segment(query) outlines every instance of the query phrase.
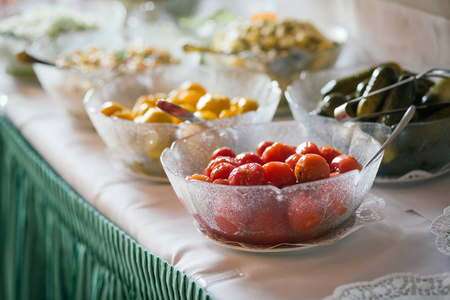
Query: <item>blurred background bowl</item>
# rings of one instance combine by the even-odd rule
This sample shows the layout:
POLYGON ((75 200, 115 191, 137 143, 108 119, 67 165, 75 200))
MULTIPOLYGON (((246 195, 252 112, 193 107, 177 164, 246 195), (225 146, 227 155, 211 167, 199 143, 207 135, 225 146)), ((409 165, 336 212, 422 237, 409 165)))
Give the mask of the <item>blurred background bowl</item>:
POLYGON ((71 57, 78 51, 89 51, 96 48, 101 50, 101 59, 105 65, 97 65, 98 54, 93 60, 89 55, 77 58, 81 63, 62 68, 38 63, 33 63, 33 68, 41 85, 55 103, 64 107, 69 114, 79 120, 89 120, 83 105, 83 97, 90 88, 108 81, 112 78, 122 73, 138 73, 153 66, 153 61, 149 59, 150 64, 144 66, 145 60, 140 59, 139 53, 124 50, 134 45, 143 49, 154 49, 159 52, 166 51, 170 54, 170 60, 163 63, 169 63, 197 65, 199 58, 194 56, 185 57, 181 47, 185 37, 171 25, 158 23, 135 29, 124 30, 119 34, 110 34, 104 31, 98 31, 66 34, 54 39, 40 39, 27 48, 27 52, 38 58, 48 62, 54 62, 59 58, 71 57), (124 70, 119 70, 116 65, 109 64, 108 58, 112 53, 119 59, 128 55, 139 59, 137 63, 131 61, 124 70))
MULTIPOLYGON (((396 182, 420 180, 440 175, 450 170, 450 116, 447 109, 447 117, 436 119, 432 117, 422 118, 416 116, 413 120, 400 134, 386 150, 378 173, 377 182, 396 182)), ((335 120, 331 117, 316 115, 319 102, 324 98, 320 91, 330 80, 337 80, 363 72, 381 63, 367 62, 357 66, 313 72, 303 72, 299 79, 295 81, 287 88, 286 95, 294 120, 305 121, 312 118, 335 120)), ((389 126, 375 121, 356 122, 363 130, 383 142, 389 137, 396 125, 389 126)), ((409 71, 413 72, 417 70, 405 68, 409 71)), ((352 95, 346 99, 352 99, 352 95)), ((421 97, 415 101, 421 101, 421 97)), ((421 72, 427 70, 418 70, 421 72)), ((436 81, 437 79, 429 78, 436 81)))
POLYGON ((165 149, 161 156, 162 165, 178 197, 196 221, 198 228, 228 241, 238 242, 244 247, 251 245, 295 244, 325 234, 338 227, 352 215, 361 204, 371 187, 379 166, 381 157, 361 171, 355 170, 331 178, 289 186, 282 189, 269 185, 255 186, 236 186, 216 184, 202 181, 187 181, 186 177, 195 174, 202 174, 207 166, 212 152, 217 148, 226 146, 232 148, 237 153, 253 151, 261 141, 274 141, 296 146, 307 141, 315 143, 319 146, 328 145, 353 156, 364 165, 380 147, 378 141, 355 126, 345 126, 323 119, 313 119, 308 122, 287 121, 262 124, 239 125, 227 128, 217 128, 206 130, 174 142, 170 148, 165 149), (302 230, 294 228, 288 218, 289 210, 295 210, 298 218, 306 220, 316 219, 321 221, 315 226, 302 230))
MULTIPOLYGON (((347 30, 341 26, 334 24, 324 24, 294 19, 283 19, 271 13, 265 13, 271 16, 275 16, 275 20, 264 21, 260 20, 250 20, 250 16, 246 19, 237 19, 231 22, 211 39, 205 46, 214 50, 203 52, 204 63, 215 66, 224 65, 237 66, 266 73, 279 83, 283 91, 288 84, 298 77, 303 70, 318 70, 331 68, 335 65, 348 38, 347 30)), ((289 114, 288 105, 283 96, 277 115, 284 116, 289 114)), ((261 13, 263 19, 265 14, 261 13)))
POLYGON ((246 123, 271 122, 281 97, 281 91, 276 82, 272 81, 266 74, 253 72, 244 69, 231 67, 213 68, 206 66, 199 66, 174 65, 170 66, 161 66, 139 74, 119 76, 88 92, 84 102, 86 110, 95 128, 107 146, 116 165, 121 166, 132 173, 155 179, 167 180, 158 157, 164 148, 170 146, 173 141, 179 137, 189 135, 209 127, 218 126, 228 126, 246 123), (143 95, 159 93, 167 93, 178 87, 186 81, 199 82, 209 93, 222 93, 231 98, 238 96, 248 97, 256 101, 260 105, 256 111, 251 111, 232 117, 212 120, 200 123, 181 123, 177 125, 166 123, 139 123, 106 116, 101 111, 103 104, 109 101, 116 102, 131 109, 138 98, 143 95))
POLYGON ((10 74, 16 76, 34 76, 33 70, 29 64, 24 64, 16 59, 16 55, 23 50, 33 42, 42 38, 48 38, 53 39, 64 33, 92 30, 100 30, 108 32, 111 34, 116 33, 123 27, 126 17, 126 11, 123 5, 117 1, 72 1, 62 4, 58 4, 49 2, 19 1, 12 5, 2 7, 0 14, 0 65, 10 74))

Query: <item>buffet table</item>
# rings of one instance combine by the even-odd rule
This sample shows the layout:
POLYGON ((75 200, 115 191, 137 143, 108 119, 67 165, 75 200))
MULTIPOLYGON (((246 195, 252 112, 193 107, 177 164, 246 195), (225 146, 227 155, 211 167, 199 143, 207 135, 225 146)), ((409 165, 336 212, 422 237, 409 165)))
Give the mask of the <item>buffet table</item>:
POLYGON ((192 218, 178 200, 170 184, 156 183, 136 177, 114 167, 108 158, 105 146, 93 128, 75 121, 61 108, 50 101, 36 81, 18 80, 2 73, 0 80, 2 106, 7 103, 0 120, 1 187, 0 246, 0 295, 7 299, 45 298, 74 299, 270 299, 321 299, 342 291, 344 285, 379 280, 373 289, 363 285, 362 291, 376 296, 393 288, 416 293, 441 295, 449 290, 450 258, 436 248, 436 236, 430 230, 431 223, 450 205, 449 193, 450 175, 412 183, 374 185, 370 194, 384 200, 383 219, 369 223, 332 245, 279 253, 255 253, 225 248, 205 238, 195 229, 192 218), (413 278, 402 286, 392 284, 397 278, 413 278))
MULTIPOLYGON (((374 183, 369 197, 376 200, 380 211, 376 216, 366 215, 367 219, 346 236, 332 244, 283 252, 247 252, 218 245, 196 230, 192 218, 178 199, 169 183, 158 183, 136 177, 114 166, 100 137, 90 124, 77 122, 49 98, 36 80, 10 77, 0 69, 0 299, 328 299, 447 299, 450 292, 450 244, 448 235, 450 226, 450 174, 415 182, 395 183, 374 183), (437 237, 430 229, 439 217, 448 232, 437 246, 437 237), (447 207, 446 219, 442 217, 447 207)), ((369 58, 421 64, 420 68, 447 67, 450 63, 448 52, 450 23, 446 4, 439 5, 439 1, 429 1, 426 10, 420 1, 393 1, 375 0, 363 1, 335 1, 327 12, 316 10, 325 20, 337 21, 347 27, 354 43, 353 51, 344 52, 338 63, 369 58), (374 24, 384 25, 376 30, 374 24), (400 35, 403 43, 396 43, 400 35)), ((285 1, 278 2, 280 11, 300 17, 310 12, 301 6, 305 1, 285 1)), ((329 1, 308 1, 310 5, 330 5, 329 1)))

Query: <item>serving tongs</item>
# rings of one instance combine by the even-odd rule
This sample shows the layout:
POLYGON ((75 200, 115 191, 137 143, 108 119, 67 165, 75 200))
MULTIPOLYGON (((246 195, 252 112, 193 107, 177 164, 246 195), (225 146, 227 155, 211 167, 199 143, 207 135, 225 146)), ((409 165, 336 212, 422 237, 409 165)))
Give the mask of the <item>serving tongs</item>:
MULTIPOLYGON (((369 97, 386 91, 397 87, 405 84, 409 82, 423 78, 431 77, 450 78, 450 69, 431 69, 421 73, 380 89, 374 91, 366 95, 355 98, 335 108, 334 113, 335 119, 341 122, 350 121, 355 121, 387 114, 395 113, 399 113, 407 111, 408 107, 391 110, 383 111, 364 115, 360 116, 352 116, 353 112, 350 112, 350 106, 356 102, 369 97)), ((416 106, 415 105, 415 109, 424 109, 430 107, 443 107, 450 106, 450 102, 445 102, 443 103, 432 103, 416 106)))

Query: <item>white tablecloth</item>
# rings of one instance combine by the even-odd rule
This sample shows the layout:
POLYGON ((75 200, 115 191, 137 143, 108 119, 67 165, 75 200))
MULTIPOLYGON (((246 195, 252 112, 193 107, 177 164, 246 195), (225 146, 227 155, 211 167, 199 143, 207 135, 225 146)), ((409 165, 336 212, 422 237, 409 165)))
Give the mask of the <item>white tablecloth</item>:
MULTIPOLYGON (((321 299, 332 294, 336 287, 362 281, 370 281, 395 273, 410 273, 421 276, 450 272, 450 259, 438 250, 435 243, 436 237, 430 230, 431 222, 443 213, 445 207, 450 206, 450 174, 421 182, 405 184, 374 184, 371 193, 384 199, 386 205, 384 209, 385 219, 365 226, 333 245, 282 253, 248 253, 221 247, 204 238, 194 227, 192 218, 178 200, 170 185, 154 183, 134 177, 114 168, 108 158, 105 146, 93 128, 77 124, 60 108, 51 102, 36 82, 14 79, 0 72, 0 94, 8 94, 7 114, 25 137, 50 165, 87 201, 149 251, 165 260, 204 286, 207 292, 215 299, 321 299)), ((369 58, 377 60, 392 60, 421 67, 449 67, 450 21, 444 9, 450 6, 442 0, 427 1, 426 7, 423 1, 409 1, 407 6, 398 5, 407 1, 367 0, 363 1, 353 0, 330 1, 284 0, 277 3, 279 9, 286 15, 313 19, 321 17, 325 21, 341 23, 349 29, 350 37, 349 43, 355 51, 344 52, 337 65, 369 58), (309 8, 319 8, 314 15, 309 8)))
POLYGON ((385 219, 365 226, 333 245, 282 253, 248 253, 218 246, 204 237, 195 229, 192 218, 178 200, 169 184, 160 184, 133 177, 120 170, 114 169, 107 156, 105 146, 93 128, 77 124, 60 108, 54 105, 35 82, 18 81, 1 73, 0 80, 0 93, 8 94, 7 114, 25 137, 50 165, 86 200, 148 250, 171 264, 201 284, 206 283, 205 289, 215 299, 321 299, 332 294, 335 288, 341 285, 361 281, 369 281, 392 273, 411 272, 420 275, 436 274, 450 271, 450 258, 438 251, 435 244, 436 236, 430 232, 431 222, 443 213, 444 208, 450 205, 450 175, 412 184, 380 184, 373 187, 371 193, 383 198, 386 203, 384 210, 385 219), (217 277, 232 277, 216 281, 217 277))

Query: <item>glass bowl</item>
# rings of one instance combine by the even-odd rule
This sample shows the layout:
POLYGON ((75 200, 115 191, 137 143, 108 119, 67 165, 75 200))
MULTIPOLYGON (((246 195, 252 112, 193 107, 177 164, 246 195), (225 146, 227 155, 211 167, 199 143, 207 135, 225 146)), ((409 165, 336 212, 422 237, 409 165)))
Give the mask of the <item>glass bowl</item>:
MULTIPOLYGON (((377 177, 376 182, 398 182, 422 180, 440 175, 450 170, 450 117, 426 122, 411 122, 405 128, 386 150, 377 177)), ((323 86, 331 80, 353 75, 378 64, 369 62, 358 66, 314 72, 303 72, 298 80, 294 81, 287 89, 285 93, 290 109, 295 120, 305 121, 311 118, 326 119, 337 122, 332 118, 311 114, 322 97, 320 91, 323 86)), ((359 126, 382 143, 387 139, 395 127, 373 122, 355 122, 359 126)))
POLYGON ((251 186, 234 186, 217 184, 201 181, 189 181, 185 178, 196 173, 202 174, 209 162, 210 156, 215 149, 225 146, 232 148, 237 153, 254 150, 261 141, 268 140, 286 143, 290 145, 298 145, 306 141, 315 142, 318 146, 329 145, 353 156, 364 166, 380 147, 378 141, 355 126, 344 126, 323 119, 304 123, 293 121, 274 122, 263 124, 251 124, 209 129, 176 141, 171 147, 164 150, 161 156, 161 161, 168 178, 178 197, 192 216, 198 229, 219 236, 223 239, 236 242, 247 247, 258 245, 294 245, 325 234, 338 227, 354 214, 370 190, 379 167, 381 156, 360 171, 355 170, 331 178, 289 186, 282 189, 269 185, 251 186), (294 218, 308 220, 312 218, 320 219, 320 223, 302 230, 298 227, 294 228, 288 215, 291 210, 298 211, 294 218))
POLYGON ((107 146, 115 164, 134 174, 162 181, 168 181, 159 160, 162 150, 178 138, 192 134, 209 127, 218 126, 228 126, 246 123, 269 122, 273 118, 281 96, 281 91, 276 82, 271 80, 266 74, 253 72, 243 69, 230 67, 216 68, 201 66, 171 65, 173 66, 161 66, 139 74, 130 74, 117 77, 89 91, 84 100, 86 110, 95 128, 107 146), (241 96, 251 98, 258 102, 259 106, 256 111, 250 111, 237 116, 198 123, 190 123, 184 122, 177 125, 166 123, 139 123, 108 117, 100 112, 102 105, 108 101, 114 101, 131 108, 139 96, 151 93, 167 93, 186 81, 198 82, 209 92, 222 93, 230 97, 241 96))
MULTIPOLYGON (((131 45, 137 45, 154 48, 158 51, 169 51, 172 61, 166 63, 198 65, 199 57, 185 57, 181 47, 182 40, 178 31, 168 24, 159 23, 149 27, 124 31, 120 34, 109 34, 103 31, 87 32, 62 35, 56 39, 46 40, 42 39, 33 43, 27 51, 34 56, 48 62, 53 62, 59 57, 70 55, 76 51, 95 48, 105 51, 114 51, 120 55, 121 51, 131 45)), ((88 90, 97 85, 101 85, 121 73, 114 66, 99 67, 92 70, 70 67, 57 67, 34 62, 33 68, 43 88, 54 102, 64 107, 69 114, 79 120, 90 121, 83 106, 83 98, 88 90)), ((127 73, 143 72, 143 69, 127 69, 127 73)))
POLYGON ((123 26, 126 16, 126 11, 123 5, 117 1, 74 1, 66 3, 63 5, 52 3, 37 3, 29 1, 21 2, 20 1, 15 4, 4 8, 0 12, 0 63, 9 74, 16 76, 29 77, 34 75, 31 65, 19 61, 16 57, 18 53, 26 49, 32 42, 42 38, 55 38, 61 34, 80 31, 91 30, 98 30, 107 31, 111 34, 120 30, 123 26))
MULTIPOLYGON (((274 79, 278 81, 283 89, 304 70, 317 70, 329 68, 333 66, 337 60, 341 51, 342 47, 348 39, 348 34, 346 29, 338 25, 332 25, 322 26, 310 23, 319 33, 325 44, 325 40, 330 43, 322 49, 315 49, 318 37, 311 37, 317 32, 305 30, 304 34, 306 42, 301 42, 303 46, 283 46, 282 50, 276 48, 270 47, 265 50, 261 45, 262 50, 255 52, 251 49, 247 50, 234 50, 234 45, 237 34, 241 30, 239 26, 243 26, 246 22, 239 20, 233 22, 215 37, 212 48, 218 53, 210 52, 205 52, 205 61, 210 64, 215 65, 232 65, 239 66, 267 73, 274 79)), ((258 40, 262 43, 262 37, 258 40)))

